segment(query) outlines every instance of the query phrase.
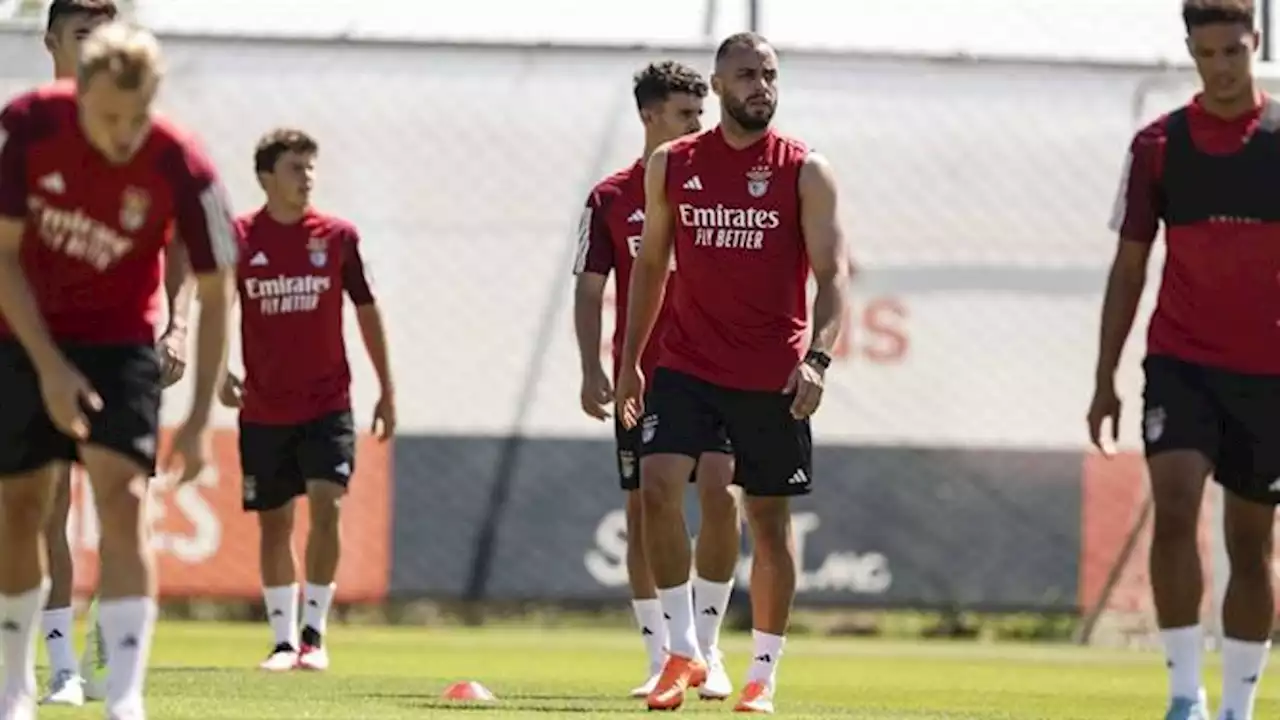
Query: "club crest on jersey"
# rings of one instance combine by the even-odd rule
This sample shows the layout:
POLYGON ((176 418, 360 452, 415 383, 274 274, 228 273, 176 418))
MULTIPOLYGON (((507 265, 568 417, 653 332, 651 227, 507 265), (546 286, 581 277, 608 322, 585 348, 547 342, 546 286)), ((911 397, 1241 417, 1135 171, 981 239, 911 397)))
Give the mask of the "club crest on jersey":
POLYGON ((771 169, 767 166, 755 166, 746 174, 748 191, 751 196, 757 198, 763 197, 768 191, 769 183, 772 173, 771 169))
POLYGON ((326 265, 328 256, 327 249, 327 242, 324 238, 316 237, 312 237, 309 241, 307 247, 309 254, 311 264, 317 268, 321 268, 326 265))
POLYGON ((120 214, 119 219, 121 228, 130 233, 139 231, 146 222, 150 204, 150 199, 148 193, 140 188, 129 186, 122 192, 120 214))

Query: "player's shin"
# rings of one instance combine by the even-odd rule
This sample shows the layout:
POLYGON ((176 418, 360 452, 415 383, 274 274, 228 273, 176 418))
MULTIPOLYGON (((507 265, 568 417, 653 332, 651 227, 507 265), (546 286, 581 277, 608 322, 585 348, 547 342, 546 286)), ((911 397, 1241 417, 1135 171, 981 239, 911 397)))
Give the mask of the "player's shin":
POLYGON ((645 544, 650 568, 668 625, 670 653, 685 658, 700 659, 694 621, 692 591, 689 580, 691 556, 683 506, 684 489, 694 464, 691 458, 673 455, 658 455, 644 458, 641 467, 642 476, 641 489, 643 504, 645 544))
POLYGON ((313 481, 308 483, 308 497, 310 513, 310 525, 306 550, 306 584, 304 594, 303 623, 303 644, 319 646, 319 641, 327 629, 327 621, 334 595, 336 573, 341 551, 340 506, 345 490, 341 485, 325 481, 313 481))
POLYGON ((667 625, 660 602, 656 598, 656 591, 645 548, 643 524, 642 500, 638 489, 626 492, 626 517, 628 541, 626 555, 628 578, 632 596, 632 607, 645 647, 651 675, 659 672, 664 661, 668 642, 667 625))
POLYGON ((1229 581, 1223 605, 1222 688, 1221 717, 1236 720, 1252 719, 1257 692, 1270 649, 1275 603, 1272 575, 1274 508, 1270 505, 1248 502, 1227 492, 1225 501, 1226 543, 1230 562, 1229 581))
POLYGON ((695 575, 693 586, 696 616, 695 625, 701 653, 711 662, 718 653, 719 635, 732 592, 739 553, 741 520, 739 504, 730 486, 732 478, 732 457, 727 455, 705 454, 699 463, 698 480, 701 522, 695 549, 695 575))
POLYGON ((60 476, 55 486, 54 499, 51 512, 45 524, 45 538, 48 556, 50 589, 46 607, 41 620, 51 669, 55 677, 62 673, 78 673, 78 665, 72 635, 74 616, 72 605, 73 568, 70 545, 67 534, 67 527, 70 510, 70 487, 69 468, 60 468, 58 472, 60 476))
POLYGON ((45 604, 48 590, 42 532, 49 501, 49 473, 41 471, 24 476, 0 479, 0 615, 0 642, 3 646, 5 680, 0 708, 16 713, 29 712, 35 700, 36 689, 35 668, 35 642, 41 611, 45 604))
POLYGON ((100 553, 101 559, 99 617, 103 641, 110 656, 107 674, 106 706, 109 716, 140 717, 143 712, 143 694, 146 672, 157 613, 154 559, 145 523, 148 477, 143 469, 117 453, 93 446, 82 446, 80 451, 93 485, 94 497, 101 523, 100 553))
POLYGON ((754 549, 751 580, 751 594, 753 601, 753 660, 748 672, 748 683, 759 682, 771 688, 775 685, 777 669, 783 647, 796 585, 796 566, 795 549, 791 533, 789 503, 785 498, 750 498, 747 502, 747 512, 752 534, 754 549))

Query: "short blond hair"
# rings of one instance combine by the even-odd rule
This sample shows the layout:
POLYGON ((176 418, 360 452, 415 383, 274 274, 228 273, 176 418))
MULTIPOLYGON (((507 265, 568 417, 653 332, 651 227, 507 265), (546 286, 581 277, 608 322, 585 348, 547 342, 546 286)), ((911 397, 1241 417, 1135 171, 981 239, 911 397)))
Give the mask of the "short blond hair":
POLYGON ((78 82, 83 86, 98 74, 108 74, 117 88, 124 90, 138 90, 159 80, 163 73, 163 60, 159 42, 149 31, 131 24, 113 21, 99 26, 85 40, 82 45, 77 75, 78 82))

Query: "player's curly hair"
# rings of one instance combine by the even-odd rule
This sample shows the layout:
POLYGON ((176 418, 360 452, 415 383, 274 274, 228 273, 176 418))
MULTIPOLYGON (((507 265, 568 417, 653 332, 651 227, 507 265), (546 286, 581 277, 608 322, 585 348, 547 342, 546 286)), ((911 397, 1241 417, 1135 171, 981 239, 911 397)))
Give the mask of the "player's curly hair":
POLYGON ((665 101, 673 94, 682 93, 705 98, 709 90, 708 83, 698 71, 687 65, 670 60, 650 64, 634 75, 634 97, 638 109, 650 108, 665 101))
POLYGON ((313 154, 319 151, 318 141, 302 130, 294 128, 277 128, 268 132, 259 140, 254 153, 255 173, 272 173, 280 157, 289 151, 301 154, 313 154))
POLYGON ((102 17, 108 20, 115 20, 119 14, 119 9, 115 0, 53 0, 49 8, 47 18, 47 31, 54 31, 56 25, 65 19, 78 16, 86 16, 94 18, 102 17))
POLYGON ((1255 25, 1256 6, 1254 0, 1184 0, 1182 14, 1183 20, 1187 30, 1207 25, 1223 23, 1233 23, 1244 24, 1252 29, 1255 25))

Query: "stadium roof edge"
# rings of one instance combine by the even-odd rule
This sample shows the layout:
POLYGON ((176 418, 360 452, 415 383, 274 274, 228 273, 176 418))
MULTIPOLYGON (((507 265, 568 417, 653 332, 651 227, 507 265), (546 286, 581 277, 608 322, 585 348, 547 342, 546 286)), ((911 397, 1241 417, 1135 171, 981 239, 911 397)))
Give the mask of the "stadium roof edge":
MULTIPOLYGON (((185 31, 166 31, 162 29, 156 32, 162 40, 169 38, 192 42, 254 45, 277 44, 308 47, 328 46, 395 49, 442 49, 460 51, 549 51, 565 53, 618 53, 644 51, 659 54, 666 52, 714 52, 715 44, 700 42, 678 43, 602 43, 551 41, 546 42, 400 38, 359 35, 294 35, 279 33, 205 33, 185 31)), ((779 51, 786 56, 821 59, 949 65, 976 65, 1018 67, 1056 67, 1108 71, 1129 71, 1140 70, 1176 72, 1190 69, 1190 65, 1155 59, 1148 61, 1116 60, 1082 57, 1061 57, 1003 54, 937 53, 792 46, 779 46, 779 51)), ((0 36, 26 35, 44 30, 38 23, 22 21, 0 22, 0 36)), ((1271 67, 1264 73, 1268 76, 1280 77, 1280 69, 1271 67)))

